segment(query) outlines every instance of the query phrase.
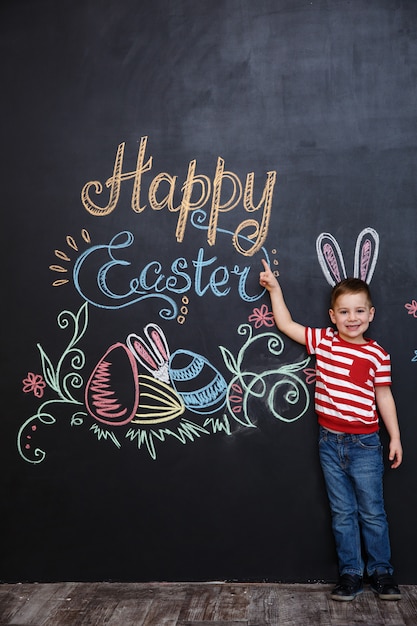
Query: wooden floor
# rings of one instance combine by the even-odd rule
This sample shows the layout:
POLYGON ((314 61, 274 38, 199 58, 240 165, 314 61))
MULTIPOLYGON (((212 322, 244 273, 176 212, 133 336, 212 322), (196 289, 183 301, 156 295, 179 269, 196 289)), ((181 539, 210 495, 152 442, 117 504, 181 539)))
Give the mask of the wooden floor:
POLYGON ((68 583, 47 584, 0 584, 0 626, 8 625, 59 626, 63 625, 178 626, 302 626, 324 625, 351 626, 355 624, 370 626, 390 626, 417 625, 417 586, 401 586, 403 598, 399 602, 380 601, 368 588, 352 602, 334 602, 328 596, 332 586, 323 584, 217 583, 68 583))

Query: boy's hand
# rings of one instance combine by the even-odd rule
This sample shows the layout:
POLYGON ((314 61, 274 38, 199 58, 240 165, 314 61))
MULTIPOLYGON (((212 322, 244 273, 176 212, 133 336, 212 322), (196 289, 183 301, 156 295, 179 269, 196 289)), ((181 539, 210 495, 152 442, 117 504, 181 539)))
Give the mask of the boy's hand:
POLYGON ((270 268, 267 262, 262 258, 262 263, 264 267, 264 271, 260 272, 260 276, 259 281, 261 286, 265 288, 269 291, 279 285, 278 284, 277 280, 270 268))
POLYGON ((396 469, 401 464, 402 460, 403 453, 402 449, 401 442, 397 440, 391 440, 389 447, 389 460, 394 462, 390 465, 392 469, 396 469))

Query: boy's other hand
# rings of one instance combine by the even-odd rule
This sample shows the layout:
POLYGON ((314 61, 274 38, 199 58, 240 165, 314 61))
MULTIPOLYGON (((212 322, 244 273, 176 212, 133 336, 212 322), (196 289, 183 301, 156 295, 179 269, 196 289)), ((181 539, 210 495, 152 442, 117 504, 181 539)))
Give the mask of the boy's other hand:
POLYGON ((393 461, 390 468, 395 469, 399 467, 402 461, 403 452, 402 447, 400 442, 396 440, 391 440, 389 447, 389 461, 393 461))

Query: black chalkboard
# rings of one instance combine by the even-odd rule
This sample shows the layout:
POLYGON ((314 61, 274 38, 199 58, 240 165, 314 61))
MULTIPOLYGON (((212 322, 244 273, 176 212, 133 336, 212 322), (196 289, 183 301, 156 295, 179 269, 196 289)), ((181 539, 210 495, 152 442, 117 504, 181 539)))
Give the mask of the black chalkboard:
POLYGON ((400 583, 417 584, 411 555, 417 552, 417 486, 415 385, 417 372, 417 170, 416 112, 417 4, 412 0, 317 0, 121 1, 84 1, 15 1, 1 4, 2 168, 3 367, 2 372, 2 538, 0 577, 2 581, 118 580, 123 581, 332 581, 338 572, 326 498, 317 453, 317 424, 313 409, 314 363, 301 347, 280 335, 272 323, 269 299, 257 283, 263 257, 278 271, 293 317, 305 324, 326 326, 331 277, 320 254, 330 241, 340 256, 334 272, 360 273, 359 250, 372 250, 372 289, 377 313, 370 332, 392 355, 393 377, 405 455, 401 469, 386 472, 385 489, 396 575, 400 583))

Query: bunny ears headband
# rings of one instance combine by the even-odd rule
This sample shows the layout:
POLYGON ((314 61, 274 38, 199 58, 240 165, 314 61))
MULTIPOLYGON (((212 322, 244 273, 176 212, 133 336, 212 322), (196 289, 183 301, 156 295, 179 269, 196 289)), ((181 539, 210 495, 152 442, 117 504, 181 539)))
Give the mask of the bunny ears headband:
MULTIPOLYGON (((334 286, 343 279, 347 278, 343 256, 340 248, 335 238, 329 233, 321 233, 316 241, 316 247, 318 259, 324 275, 328 283, 332 286, 334 286)), ((356 244, 354 258, 354 277, 359 278, 369 284, 371 281, 377 261, 379 248, 379 234, 373 229, 369 227, 361 231, 357 239, 356 244)))

